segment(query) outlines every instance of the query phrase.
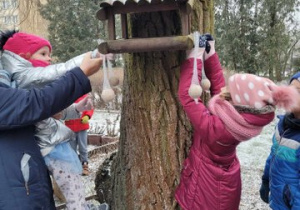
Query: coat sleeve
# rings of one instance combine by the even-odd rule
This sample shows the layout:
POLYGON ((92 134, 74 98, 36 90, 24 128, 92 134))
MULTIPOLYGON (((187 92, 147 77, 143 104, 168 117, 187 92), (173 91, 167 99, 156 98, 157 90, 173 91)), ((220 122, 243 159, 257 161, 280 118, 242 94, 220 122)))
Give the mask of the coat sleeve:
POLYGON ((262 178, 262 180, 269 181, 269 175, 270 163, 273 157, 273 156, 272 152, 271 152, 266 161, 266 162, 262 178))
POLYGON ((62 111, 62 116, 61 120, 65 120, 76 119, 80 118, 81 114, 81 113, 76 110, 75 103, 73 103, 73 104, 62 111))
POLYGON ((216 53, 213 55, 204 62, 204 65, 205 73, 208 79, 210 80, 211 84, 210 91, 212 96, 220 93, 221 89, 221 88, 225 86, 225 81, 222 68, 217 53, 216 53))
MULTIPOLYGON (((198 131, 202 136, 204 138, 210 135, 210 139, 219 139, 221 134, 224 129, 224 126, 220 119, 216 116, 211 114, 200 99, 197 105, 194 100, 189 96, 188 91, 191 83, 193 72, 193 59, 188 59, 182 64, 181 69, 180 75, 179 88, 178 93, 179 99, 187 115, 190 120, 194 130, 198 131)), ((199 59, 197 65, 198 71, 198 75, 201 75, 202 62, 199 59)))
POLYGON ((65 63, 61 63, 50 65, 46 67, 33 67, 30 62, 15 54, 9 51, 4 51, 1 58, 3 67, 6 70, 12 75, 12 80, 16 81, 18 86, 26 89, 34 87, 41 87, 53 81, 59 77, 63 75, 68 71, 73 68, 80 66, 81 63, 85 54, 83 54, 71 59, 65 63))
POLYGON ((79 97, 91 91, 91 87, 89 79, 84 75, 81 69, 78 67, 70 71, 64 76, 48 85, 40 89, 36 88, 28 90, 20 89, 14 89, 7 86, 1 85, 0 90, 2 97, 0 101, 0 130, 12 129, 18 127, 27 126, 49 117, 69 106, 79 97))

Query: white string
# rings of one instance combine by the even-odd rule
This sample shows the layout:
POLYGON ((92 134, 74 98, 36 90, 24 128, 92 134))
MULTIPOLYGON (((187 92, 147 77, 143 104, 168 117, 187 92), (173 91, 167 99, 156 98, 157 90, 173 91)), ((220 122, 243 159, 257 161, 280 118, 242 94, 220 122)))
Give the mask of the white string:
POLYGON ((200 85, 199 84, 198 74, 197 67, 197 54, 199 50, 199 32, 195 31, 197 32, 194 32, 194 62, 193 69, 192 84, 200 85))
POLYGON ((107 71, 106 57, 104 55, 103 57, 103 75, 104 79, 103 84, 103 90, 107 89, 111 89, 111 87, 109 83, 107 71))
MULTIPOLYGON (((199 32, 195 31, 197 32, 194 32, 194 57, 193 74, 191 84, 191 85, 193 84, 201 86, 200 85, 198 76, 197 63, 197 54, 199 50, 199 36, 200 36, 199 32)), ((198 99, 196 98, 194 99, 196 104, 198 104, 198 99)))
POLYGON ((114 77, 114 73, 112 68, 112 64, 110 60, 108 59, 107 58, 108 70, 108 78, 110 78, 114 77))

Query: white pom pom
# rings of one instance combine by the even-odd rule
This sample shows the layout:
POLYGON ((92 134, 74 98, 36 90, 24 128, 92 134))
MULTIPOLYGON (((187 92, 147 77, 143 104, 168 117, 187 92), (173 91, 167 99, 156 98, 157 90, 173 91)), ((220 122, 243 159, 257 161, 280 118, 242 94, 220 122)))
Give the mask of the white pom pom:
POLYGON ((191 84, 190 88, 189 88, 188 92, 191 97, 195 99, 199 98, 202 94, 202 89, 200 85, 195 84, 191 84))
POLYGON ((210 81, 206 78, 204 79, 202 79, 201 84, 202 89, 205 91, 209 90, 211 85, 210 81))
POLYGON ((119 83, 119 79, 117 77, 113 76, 109 78, 109 81, 110 85, 114 87, 118 85, 119 83))
POLYGON ((106 103, 111 101, 115 98, 115 94, 113 90, 111 89, 104 89, 101 94, 101 98, 102 98, 105 103, 106 101, 106 103))

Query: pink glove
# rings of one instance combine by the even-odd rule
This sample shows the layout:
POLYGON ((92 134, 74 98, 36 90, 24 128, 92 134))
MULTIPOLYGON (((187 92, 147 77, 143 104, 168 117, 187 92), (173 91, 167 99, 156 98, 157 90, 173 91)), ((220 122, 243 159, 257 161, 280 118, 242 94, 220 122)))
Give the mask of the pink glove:
POLYGON ((75 104, 75 107, 78 112, 80 112, 93 109, 94 108, 93 106, 93 102, 91 96, 87 96, 87 97, 75 104))

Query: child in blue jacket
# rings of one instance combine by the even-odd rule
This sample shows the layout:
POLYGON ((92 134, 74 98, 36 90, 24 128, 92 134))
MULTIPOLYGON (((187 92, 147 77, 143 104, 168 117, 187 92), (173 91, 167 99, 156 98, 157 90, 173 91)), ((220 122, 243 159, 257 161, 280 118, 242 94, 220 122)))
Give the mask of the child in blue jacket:
POLYGON ((266 161, 264 172, 262 178, 262 184, 260 190, 260 196, 263 201, 269 204, 270 207, 275 210, 287 210, 289 209, 296 210, 300 209, 300 72, 293 75, 290 81, 290 85, 296 87, 299 93, 297 106, 292 109, 291 112, 284 115, 279 116, 279 121, 275 129, 275 132, 272 138, 273 145, 272 145, 270 154, 266 161))

